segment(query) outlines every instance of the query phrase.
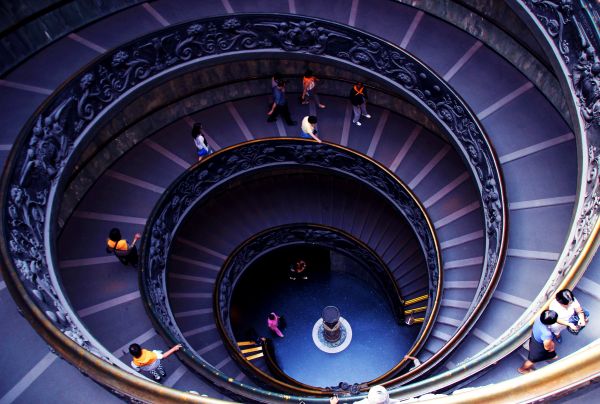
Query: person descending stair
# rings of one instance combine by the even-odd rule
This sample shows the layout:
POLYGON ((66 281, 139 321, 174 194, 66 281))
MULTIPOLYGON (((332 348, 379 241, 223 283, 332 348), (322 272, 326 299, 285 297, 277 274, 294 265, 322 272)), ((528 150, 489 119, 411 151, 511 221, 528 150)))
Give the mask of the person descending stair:
POLYGON ((165 359, 182 347, 181 343, 176 345, 164 353, 158 350, 154 350, 150 351, 142 348, 139 344, 134 343, 129 346, 129 351, 133 358, 131 365, 135 370, 149 372, 153 377, 155 381, 159 382, 167 375, 161 363, 161 359, 165 359))
POLYGON ((137 267, 138 261, 138 255, 136 243, 142 236, 138 233, 135 234, 132 242, 129 245, 126 240, 122 238, 121 231, 117 228, 112 228, 109 233, 106 248, 107 253, 113 254, 125 265, 132 265, 133 267, 137 267))
POLYGON ((318 137, 317 122, 317 116, 305 116, 302 121, 301 126, 301 138, 312 139, 320 143, 323 141, 318 137))
POLYGON ((353 111, 353 116, 352 123, 356 124, 357 126, 361 126, 360 118, 363 116, 367 118, 371 118, 371 115, 368 113, 366 108, 367 98, 366 90, 364 86, 361 82, 357 82, 352 88, 350 94, 349 99, 352 105, 353 111))
POLYGON ((208 155, 213 153, 213 151, 208 144, 206 140, 202 125, 201 123, 194 123, 192 130, 192 137, 194 140, 194 142, 197 149, 198 162, 208 155))
POLYGON ((304 75, 302 83, 303 89, 301 98, 302 100, 302 104, 306 105, 309 104, 311 99, 316 103, 318 107, 322 109, 326 107, 325 105, 320 102, 319 97, 316 90, 316 84, 318 80, 310 69, 307 69, 304 75))
POLYGON ((566 329, 571 333, 577 335, 580 330, 584 328, 589 320, 590 313, 586 310, 584 310, 570 289, 563 289, 556 294, 554 299, 550 302, 549 309, 555 311, 558 315, 556 323, 548 327, 553 332, 556 342, 562 343, 561 332, 566 329))
POLYGON ((294 281, 298 279, 306 280, 308 279, 307 268, 307 264, 305 260, 300 259, 290 266, 289 271, 289 279, 294 281))
POLYGON ((268 113, 267 112, 268 117, 267 122, 275 122, 280 114, 287 124, 287 125, 292 126, 296 125, 296 121, 293 120, 290 113, 286 96, 286 80, 280 79, 276 81, 276 86, 272 88, 273 94, 273 103, 268 113))
POLYGON ((284 335, 280 329, 280 320, 282 320, 282 318, 275 313, 273 312, 268 315, 267 322, 268 328, 272 331, 278 336, 282 338, 284 337, 284 335))
POLYGON ((524 374, 528 373, 534 370, 534 364, 538 362, 554 360, 557 356, 555 349, 553 334, 549 327, 557 322, 558 315, 555 311, 549 310, 545 310, 539 317, 535 319, 532 329, 532 333, 529 342, 529 351, 528 358, 521 367, 517 369, 519 373, 524 374))

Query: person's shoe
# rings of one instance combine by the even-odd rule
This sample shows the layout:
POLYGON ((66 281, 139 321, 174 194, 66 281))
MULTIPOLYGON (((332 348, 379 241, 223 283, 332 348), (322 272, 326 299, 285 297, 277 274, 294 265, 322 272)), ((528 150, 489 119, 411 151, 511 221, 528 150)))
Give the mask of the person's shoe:
POLYGON ((556 342, 560 344, 561 342, 562 344, 562 337, 560 335, 556 335, 555 333, 554 338, 556 341, 556 342))
POLYGON ((516 370, 521 374, 525 374, 529 373, 533 371, 533 368, 527 369, 525 369, 521 367, 516 370))
POLYGON ((360 121, 358 121, 354 123, 358 126, 361 126, 362 125, 360 121))
POLYGON ((301 279, 306 280, 309 278, 306 276, 305 276, 301 279))
POLYGON ((325 109, 327 107, 323 104, 319 104, 318 107, 322 109, 325 109))
POLYGON ((153 377, 155 381, 160 383, 162 379, 159 375, 154 375, 153 377))
POLYGON ((572 334, 575 335, 577 335, 579 333, 579 329, 577 330, 573 330, 569 327, 567 327, 567 331, 572 334))
POLYGON ((363 115, 363 116, 369 119, 371 118, 371 115, 370 114, 367 114, 363 115))

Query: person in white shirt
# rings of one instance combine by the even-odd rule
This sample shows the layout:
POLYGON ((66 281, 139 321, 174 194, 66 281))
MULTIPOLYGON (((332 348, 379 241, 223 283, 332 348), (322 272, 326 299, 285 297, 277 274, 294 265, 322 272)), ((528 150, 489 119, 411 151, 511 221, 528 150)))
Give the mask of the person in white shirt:
POLYGON ((318 131, 317 130, 317 116, 307 116, 303 118, 301 126, 301 138, 313 139, 320 143, 323 141, 317 136, 318 131))
POLYGON ((208 145, 205 138, 203 134, 202 125, 199 123, 194 123, 192 130, 192 136, 194 140, 195 145, 197 149, 198 161, 200 161, 206 156, 212 153, 212 151, 208 145))
POLYGON ((562 338, 559 333, 568 328, 571 333, 576 334, 587 324, 589 315, 581 306, 570 290, 565 289, 560 291, 559 291, 549 305, 549 309, 555 311, 558 315, 558 319, 556 323, 549 327, 553 334, 557 342, 562 343, 562 338))

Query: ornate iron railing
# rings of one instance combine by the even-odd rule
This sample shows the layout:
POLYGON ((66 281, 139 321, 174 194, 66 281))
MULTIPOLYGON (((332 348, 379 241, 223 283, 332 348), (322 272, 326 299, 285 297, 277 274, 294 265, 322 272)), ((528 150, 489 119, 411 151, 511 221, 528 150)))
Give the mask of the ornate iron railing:
MULTIPOLYGON (((45 325, 56 327, 82 348, 128 370, 125 366, 94 340, 70 308, 62 290, 55 268, 56 217, 67 174, 72 170, 75 159, 91 140, 95 126, 109 119, 111 109, 119 106, 142 89, 202 60, 233 56, 242 57, 253 52, 264 54, 286 52, 307 55, 315 60, 326 59, 350 66, 369 74, 410 99, 440 124, 463 157, 479 189, 484 216, 486 245, 484 268, 475 299, 469 311, 469 320, 449 344, 457 344, 485 307, 498 280, 505 247, 507 211, 498 162, 485 135, 472 112, 444 81, 408 53, 383 40, 350 27, 313 18, 288 15, 256 14, 216 17, 169 27, 120 47, 97 60, 62 86, 44 103, 27 123, 13 146, 2 181, 2 250, 8 281, 21 285, 28 295, 27 303, 45 325)), ((441 359, 448 348, 433 356, 432 362, 441 359)))
MULTIPOLYGON (((172 241, 179 228, 197 204, 209 196, 210 192, 232 180, 264 170, 273 170, 292 167, 308 170, 323 169, 358 180, 388 200, 405 219, 412 229, 422 249, 429 277, 429 295, 435 297, 430 300, 424 326, 411 352, 418 350, 428 335, 438 311, 442 285, 441 258, 433 227, 425 211, 409 188, 383 167, 372 160, 340 146, 301 139, 275 138, 248 142, 221 150, 178 177, 163 194, 157 203, 147 223, 143 238, 141 261, 142 265, 141 285, 146 306, 167 338, 177 343, 185 340, 171 312, 166 294, 165 275, 172 241)), ((232 257, 239 264, 222 273, 215 289, 216 311, 222 317, 220 322, 225 323, 228 317, 228 305, 233 286, 245 267, 239 260, 253 258, 250 252, 259 253, 256 243, 243 255, 239 251, 232 257)), ((321 235, 319 242, 333 245, 326 235, 313 230, 312 238, 321 235)), ((283 390, 304 393, 303 389, 294 389, 294 385, 279 385, 283 390)), ((274 236, 279 235, 293 239, 295 232, 267 233, 274 236)), ((194 356, 194 362, 203 363, 203 368, 213 368, 200 357, 194 356)), ((234 340, 231 332, 226 332, 229 343, 234 340)), ((322 390, 315 389, 311 394, 319 394, 322 390)), ((265 241, 259 235, 254 241, 265 241)), ((337 247, 343 244, 338 240, 337 247)), ((233 261, 228 264, 237 264, 233 261)))
MULTIPOLYGON (((530 26, 547 53, 567 97, 577 141, 580 172, 576 206, 572 227, 567 243, 546 285, 530 306, 514 325, 485 350, 462 363, 457 368, 392 391, 394 397, 412 397, 454 384, 482 370, 512 352, 529 337, 531 324, 538 312, 546 306, 556 290, 574 287, 585 271, 600 243, 600 122, 600 4, 591 0, 510 0, 512 6, 530 26)), ((600 346, 595 345, 584 349, 586 356, 571 355, 568 361, 555 363, 536 373, 527 377, 477 389, 469 396, 460 395, 456 399, 450 398, 448 402, 480 402, 500 398, 515 402, 530 400, 535 397, 549 397, 553 394, 574 388, 578 382, 585 385, 590 379, 598 378, 597 358, 600 353, 600 346), (575 373, 576 377, 564 378, 575 373), (510 396, 505 394, 510 390, 510 396)))
POLYGON ((556 290, 574 286, 585 270, 584 262, 592 258, 588 254, 594 243, 600 216, 600 76, 600 38, 598 20, 600 5, 591 1, 530 0, 522 1, 514 0, 514 7, 518 9, 525 18, 532 20, 533 30, 537 29, 541 39, 547 46, 556 70, 563 73, 561 78, 566 94, 572 94, 569 105, 574 112, 571 116, 579 118, 572 123, 575 129, 580 161, 580 172, 584 173, 579 180, 576 207, 573 223, 569 238, 552 274, 544 287, 529 307, 515 323, 499 337, 492 347, 506 341, 517 343, 527 335, 527 328, 531 323, 535 313, 542 309, 553 296, 556 290))

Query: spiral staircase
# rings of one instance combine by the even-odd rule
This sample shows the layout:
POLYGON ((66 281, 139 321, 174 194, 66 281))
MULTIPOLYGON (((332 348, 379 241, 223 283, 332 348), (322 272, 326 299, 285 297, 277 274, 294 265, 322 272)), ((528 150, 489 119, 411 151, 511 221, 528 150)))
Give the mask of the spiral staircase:
MULTIPOLYGON (((341 230, 373 250, 390 269, 405 302, 425 300, 422 338, 412 353, 425 364, 414 371, 399 369, 378 379, 396 398, 450 402, 559 400, 565 402, 595 397, 600 329, 593 320, 579 336, 566 335, 558 350, 562 359, 524 377, 515 372, 528 353, 521 345, 528 337, 530 322, 556 290, 569 286, 592 315, 600 309, 600 269, 596 259, 599 102, 600 75, 598 21, 599 5, 592 1, 457 1, 423 2, 382 0, 286 1, 265 0, 131 1, 89 6, 76 0, 29 7, 5 4, 0 89, 3 177, 3 280, 0 284, 1 311, 4 328, 1 356, 0 402, 164 401, 327 402, 330 391, 296 388, 252 376, 253 369, 235 355, 216 320, 215 287, 220 270, 241 243, 266 229, 297 223, 313 223, 341 230), (297 136, 299 128, 265 122, 270 96, 270 74, 277 69, 290 80, 288 97, 294 119, 317 114, 324 144, 365 158, 406 186, 424 212, 435 239, 440 263, 439 290, 433 288, 418 241, 404 237, 412 231, 391 207, 381 208, 365 186, 352 189, 349 181, 305 174, 236 184, 245 199, 215 195, 203 204, 208 210, 172 239, 162 288, 180 341, 159 316, 142 275, 103 252, 108 228, 118 227, 128 239, 136 232, 144 233, 141 262, 147 263, 159 207, 187 174, 201 171, 215 156, 199 164, 189 135, 192 123, 202 121, 216 157, 261 142, 283 143, 297 136), (145 53, 188 35, 248 34, 246 19, 270 18, 300 30, 272 52, 272 43, 194 61, 182 52, 180 65, 159 51, 138 70, 145 53), (425 70, 409 87, 400 74, 386 77, 361 58, 326 57, 324 37, 334 31, 339 35, 368 35, 363 54, 381 63, 384 47, 404 50, 425 70), (162 349, 182 341, 186 349, 164 362, 169 375, 161 387, 129 369, 127 347, 133 342, 162 349), (423 101, 433 94, 415 95, 416 82, 436 79, 445 84, 462 120, 452 118, 423 101), (346 95, 355 80, 368 83, 370 119, 354 127, 346 95), (297 103, 300 77, 308 64, 317 75, 324 110, 297 103), (101 64, 127 70, 138 87, 117 78, 103 94, 92 88, 101 64), (47 145, 39 139, 55 130, 79 133, 66 144, 47 145), (497 182, 477 175, 486 147, 497 182), (47 273, 23 257, 34 247, 42 248, 47 273), (481 133, 480 141, 467 143, 456 134, 457 121, 468 123, 467 134, 481 133), (49 184, 50 193, 18 194, 35 181, 49 184), (62 111, 74 106, 80 122, 61 120, 62 111), (26 224, 34 239, 14 231, 26 224), (88 117, 88 99, 97 115, 88 117), (51 146, 53 154, 34 158, 51 146), (35 175, 41 169, 54 178, 35 175), (325 26, 312 32, 310 24, 325 26)), ((342 402, 359 398, 340 390, 342 402)), ((436 83, 428 93, 444 90, 436 83)))

